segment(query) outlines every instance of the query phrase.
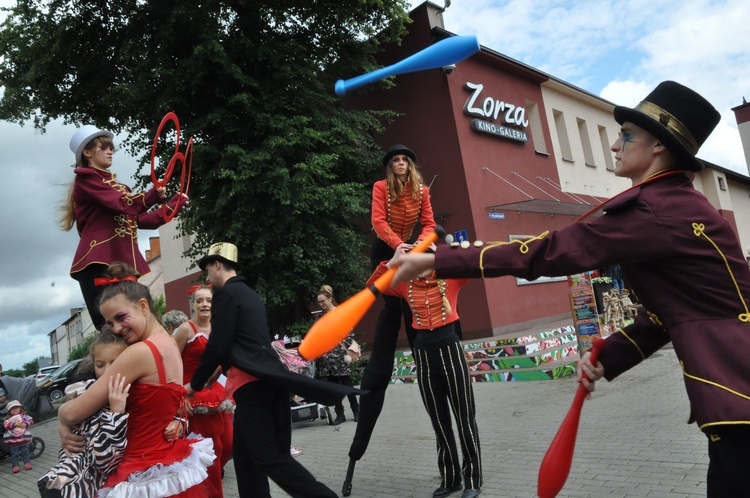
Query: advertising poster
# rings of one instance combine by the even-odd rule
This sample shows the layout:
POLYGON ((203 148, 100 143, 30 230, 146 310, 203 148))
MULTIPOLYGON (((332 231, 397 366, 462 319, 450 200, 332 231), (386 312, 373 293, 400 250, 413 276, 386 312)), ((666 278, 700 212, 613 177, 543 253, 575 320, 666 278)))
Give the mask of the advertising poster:
POLYGON ((577 333, 579 350, 580 354, 590 348, 594 337, 601 335, 599 317, 592 284, 591 282, 592 272, 584 272, 568 276, 569 289, 569 293, 574 325, 577 333))

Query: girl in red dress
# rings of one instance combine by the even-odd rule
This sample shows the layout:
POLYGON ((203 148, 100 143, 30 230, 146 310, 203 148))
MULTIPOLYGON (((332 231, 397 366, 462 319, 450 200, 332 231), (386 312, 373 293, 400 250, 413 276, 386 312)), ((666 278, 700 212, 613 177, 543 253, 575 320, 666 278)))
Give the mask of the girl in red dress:
MULTIPOLYGON (((226 395, 224 387, 220 383, 208 381, 208 387, 194 394, 187 402, 192 414, 188 418, 190 431, 213 440, 214 448, 217 458, 208 470, 211 498, 223 498, 221 475, 223 467, 232 456, 233 422, 234 403, 226 395)), ((211 330, 211 312, 212 290, 205 286, 200 286, 193 291, 195 318, 184 323, 177 328, 173 335, 182 354, 183 366, 183 383, 189 383, 198 366, 202 354, 206 346, 211 330)), ((214 376, 218 377, 220 370, 214 376)))
POLYGON ((78 438, 71 437, 73 428, 108 404, 109 378, 118 374, 131 384, 126 409, 129 415, 127 434, 127 447, 120 465, 109 477, 99 496, 113 498, 208 497, 207 470, 215 458, 211 439, 165 439, 163 433, 184 400, 186 393, 182 385, 182 363, 176 342, 163 328, 153 309, 153 304, 148 288, 137 282, 134 269, 122 263, 115 263, 108 268, 109 283, 100 296, 100 310, 111 330, 131 344, 114 361, 107 372, 82 394, 62 405, 58 411, 59 429, 64 449, 71 451, 80 450, 84 443, 78 438))

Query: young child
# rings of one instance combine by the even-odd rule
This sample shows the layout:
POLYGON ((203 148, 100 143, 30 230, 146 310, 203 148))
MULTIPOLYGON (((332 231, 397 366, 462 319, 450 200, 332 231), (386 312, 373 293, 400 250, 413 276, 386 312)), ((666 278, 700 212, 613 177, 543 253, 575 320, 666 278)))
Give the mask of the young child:
MULTIPOLYGON (((62 497, 71 498, 93 498, 120 461, 126 446, 126 434, 128 415, 125 410, 130 384, 125 385, 125 379, 118 376, 109 378, 109 409, 104 408, 83 422, 77 432, 85 438, 85 449, 81 452, 68 455, 64 450, 60 450, 59 463, 37 481, 42 498, 62 497)), ((122 338, 108 330, 104 330, 91 345, 89 359, 95 378, 101 377, 110 365, 129 344, 122 338)), ((91 379, 73 384, 65 392, 70 395, 78 395, 95 381, 91 379)))
POLYGON ((31 470, 29 447, 32 437, 30 433, 29 428, 34 422, 32 418, 25 413, 20 402, 16 400, 12 400, 7 405, 8 412, 4 421, 4 442, 11 448, 12 469, 14 474, 20 472, 19 463, 19 456, 23 458, 25 470, 31 470))

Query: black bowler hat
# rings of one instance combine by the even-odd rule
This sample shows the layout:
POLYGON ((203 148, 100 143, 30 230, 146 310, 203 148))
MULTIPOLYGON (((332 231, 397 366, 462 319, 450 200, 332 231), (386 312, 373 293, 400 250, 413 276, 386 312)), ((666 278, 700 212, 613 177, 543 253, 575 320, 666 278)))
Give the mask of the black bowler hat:
POLYGON ((391 147, 385 154, 383 157, 383 165, 387 166, 392 157, 396 155, 402 154, 407 156, 412 159, 413 162, 416 162, 416 154, 410 149, 404 145, 396 144, 391 147))
POLYGON ((692 171, 701 171, 705 165, 695 157, 699 149, 719 122, 720 114, 707 100, 692 90, 678 83, 671 81, 663 81, 650 94, 633 109, 620 106, 614 108, 614 119, 621 124, 627 120, 649 132, 663 144, 679 161, 680 168, 692 171))
POLYGON ((198 265, 203 272, 207 265, 215 261, 220 261, 228 265, 237 271, 241 271, 242 267, 238 262, 238 252, 237 248, 234 244, 223 242, 219 242, 214 244, 209 248, 209 252, 199 260, 198 265))

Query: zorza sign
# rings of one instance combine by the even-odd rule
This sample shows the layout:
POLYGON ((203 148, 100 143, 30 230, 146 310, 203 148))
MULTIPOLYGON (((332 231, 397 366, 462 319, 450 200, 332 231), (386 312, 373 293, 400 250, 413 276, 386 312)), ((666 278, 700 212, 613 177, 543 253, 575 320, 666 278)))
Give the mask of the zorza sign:
POLYGON ((463 111, 466 115, 478 117, 471 120, 470 125, 473 130, 525 143, 529 140, 528 134, 525 130, 529 124, 526 118, 526 111, 524 107, 488 96, 482 98, 483 84, 479 83, 465 82, 465 88, 472 93, 465 103, 463 111), (504 124, 511 125, 512 127, 503 126, 504 124))

